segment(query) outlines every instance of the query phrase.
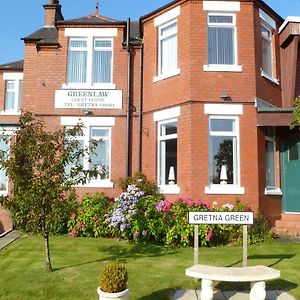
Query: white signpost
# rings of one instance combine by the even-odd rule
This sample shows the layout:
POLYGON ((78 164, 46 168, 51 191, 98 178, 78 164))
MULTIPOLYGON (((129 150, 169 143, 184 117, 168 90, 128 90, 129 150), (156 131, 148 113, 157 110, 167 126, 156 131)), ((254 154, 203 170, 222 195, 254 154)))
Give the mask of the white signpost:
POLYGON ((195 225, 194 236, 194 265, 198 264, 199 244, 199 237, 198 239, 199 230, 198 226, 203 224, 207 224, 207 225, 211 224, 232 225, 243 225, 243 266, 247 266, 247 225, 252 225, 254 221, 254 216, 253 212, 189 212, 189 223, 195 225))

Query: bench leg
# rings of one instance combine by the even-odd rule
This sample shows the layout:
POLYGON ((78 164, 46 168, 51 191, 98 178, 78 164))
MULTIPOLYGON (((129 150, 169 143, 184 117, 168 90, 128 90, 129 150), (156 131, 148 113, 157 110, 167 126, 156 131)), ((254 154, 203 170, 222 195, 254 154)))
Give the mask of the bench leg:
POLYGON ((201 300, 212 300, 213 298, 213 282, 211 280, 203 279, 202 278, 201 292, 200 296, 201 300))
POLYGON ((266 289, 265 291, 266 285, 264 281, 259 281, 261 282, 252 282, 251 285, 251 289, 249 297, 250 300, 265 300, 266 296, 266 289))

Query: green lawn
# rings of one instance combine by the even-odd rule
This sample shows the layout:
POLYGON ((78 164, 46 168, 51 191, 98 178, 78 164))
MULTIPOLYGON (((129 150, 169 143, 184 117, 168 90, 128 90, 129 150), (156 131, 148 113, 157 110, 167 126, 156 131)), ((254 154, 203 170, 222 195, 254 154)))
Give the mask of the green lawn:
MULTIPOLYGON (((0 252, 0 299, 6 300, 17 299, 39 299, 43 300, 52 299, 62 300, 75 299, 97 299, 96 289, 98 284, 98 277, 100 269, 105 261, 117 259, 125 263, 129 274, 130 299, 148 300, 168 299, 174 288, 195 287, 194 279, 184 276, 185 268, 191 266, 193 262, 193 248, 185 248, 161 247, 153 245, 146 245, 106 239, 98 239, 80 238, 72 239, 68 237, 52 237, 50 241, 53 267, 55 271, 51 273, 45 271, 43 242, 42 238, 26 236, 20 239, 0 252)), ((249 258, 248 265, 262 264, 281 270, 282 274, 281 279, 267 283, 267 289, 285 289, 300 300, 300 243, 273 243, 252 246, 248 248, 249 258)), ((200 263, 224 266, 241 265, 242 249, 238 247, 221 247, 217 248, 200 248, 200 263)), ((219 283, 215 288, 230 289, 238 286, 226 283, 219 283)))

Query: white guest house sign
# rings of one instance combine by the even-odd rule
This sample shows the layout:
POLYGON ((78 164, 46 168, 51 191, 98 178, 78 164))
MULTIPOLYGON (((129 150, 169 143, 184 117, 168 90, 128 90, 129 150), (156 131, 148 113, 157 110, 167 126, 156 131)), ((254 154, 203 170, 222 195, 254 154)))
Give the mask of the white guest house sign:
POLYGON ((122 90, 93 90, 65 89, 63 90, 56 90, 55 95, 55 108, 70 108, 93 109, 122 109, 122 90))

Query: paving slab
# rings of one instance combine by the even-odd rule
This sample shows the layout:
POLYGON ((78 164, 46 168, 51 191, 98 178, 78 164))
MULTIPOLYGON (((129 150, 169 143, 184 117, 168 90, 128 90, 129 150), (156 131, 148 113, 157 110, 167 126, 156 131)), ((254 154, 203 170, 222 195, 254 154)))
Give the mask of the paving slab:
POLYGON ((14 230, 12 231, 7 233, 3 235, 1 235, 0 240, 0 251, 13 242, 17 239, 22 236, 21 232, 14 230))
MULTIPOLYGON (((214 294, 213 300, 249 300, 249 291, 225 291, 223 292, 219 291, 215 291, 214 294)), ((178 289, 180 290, 176 290, 173 296, 172 300, 200 300, 200 290, 190 290, 178 289)), ((292 296, 285 291, 275 290, 267 290, 266 300, 297 300, 292 296)))

